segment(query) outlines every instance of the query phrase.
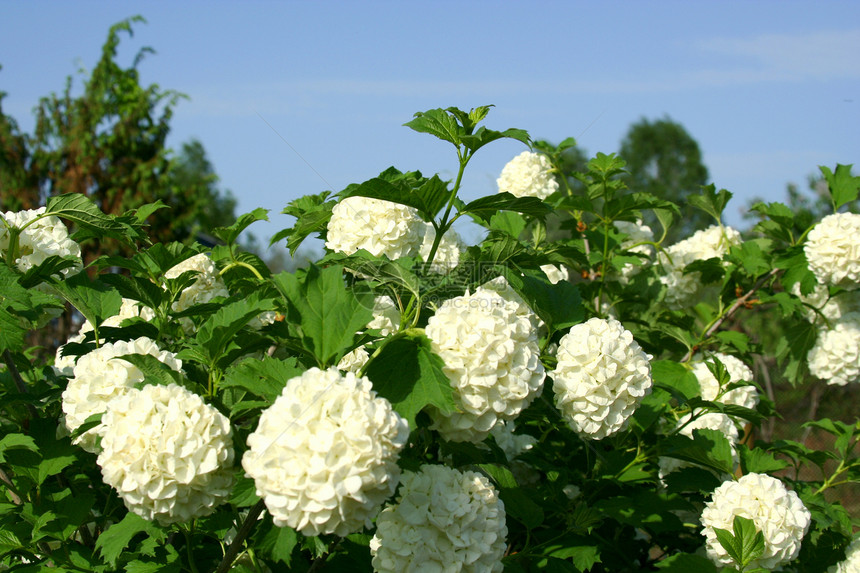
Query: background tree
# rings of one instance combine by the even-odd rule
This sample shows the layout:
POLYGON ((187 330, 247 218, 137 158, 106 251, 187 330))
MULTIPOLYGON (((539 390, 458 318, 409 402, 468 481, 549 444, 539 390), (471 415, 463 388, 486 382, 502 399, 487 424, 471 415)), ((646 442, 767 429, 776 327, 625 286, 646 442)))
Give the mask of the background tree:
MULTIPOLYGON (((647 192, 676 203, 681 207, 682 219, 670 230, 667 240, 669 244, 711 224, 710 216, 693 208, 686 201, 686 196, 699 192, 701 186, 707 184, 709 177, 708 170, 702 162, 702 156, 698 144, 682 125, 667 117, 653 122, 645 119, 631 125, 620 146, 619 156, 627 162, 626 168, 630 175, 629 186, 633 191, 647 192)), ((645 221, 658 233, 660 228, 653 218, 645 221)))

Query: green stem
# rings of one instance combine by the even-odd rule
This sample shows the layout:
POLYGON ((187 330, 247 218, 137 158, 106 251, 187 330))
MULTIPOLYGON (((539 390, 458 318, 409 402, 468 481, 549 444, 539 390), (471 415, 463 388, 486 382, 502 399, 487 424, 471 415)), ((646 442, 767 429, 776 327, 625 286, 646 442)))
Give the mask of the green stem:
POLYGON ((245 262, 241 261, 236 261, 234 260, 220 271, 219 275, 223 276, 227 271, 233 268, 241 266, 246 268, 250 270, 258 279, 263 280, 262 275, 251 265, 245 262))
POLYGON ((440 243, 443 235, 448 229, 453 220, 449 224, 449 219, 453 204, 460 187, 465 169, 471 157, 470 153, 463 154, 458 147, 457 153, 460 164, 456 180, 449 197, 444 215, 438 227, 434 224, 436 231, 436 235, 432 246, 425 263, 429 267, 432 263, 440 243))
POLYGON ((193 555, 192 542, 193 536, 191 531, 184 528, 182 529, 186 542, 186 550, 190 568, 193 573, 198 573, 198 571, 195 560, 193 555))
POLYGON ((250 510, 244 521, 237 532, 236 536, 230 545, 225 554, 215 573, 226 573, 239 553, 246 539, 256 523, 257 519, 265 507, 265 503, 261 500, 254 506, 250 510))

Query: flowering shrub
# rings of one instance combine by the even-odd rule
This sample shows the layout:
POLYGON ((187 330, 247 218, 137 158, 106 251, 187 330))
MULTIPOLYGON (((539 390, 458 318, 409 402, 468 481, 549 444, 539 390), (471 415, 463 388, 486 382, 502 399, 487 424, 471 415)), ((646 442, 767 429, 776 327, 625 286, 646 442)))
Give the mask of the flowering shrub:
POLYGON ((242 232, 268 215, 260 208, 210 232, 218 246, 150 244, 145 223, 158 204, 110 217, 83 194, 51 196, 40 210, 0 214, 0 571, 418 571, 607 572, 856 571, 856 516, 837 499, 860 478, 858 419, 809 419, 807 430, 831 437, 828 448, 767 432, 783 401, 770 379, 780 375, 818 400, 823 387, 848 394, 860 380, 856 216, 844 208, 857 198, 860 181, 845 165, 823 169, 834 214, 813 222, 777 202, 753 206, 759 223, 741 233, 722 224, 731 193, 709 186, 685 200, 713 218, 713 225, 669 246, 664 239, 680 214, 677 205, 628 186, 623 158, 599 153, 577 172, 562 157, 575 142, 534 142, 524 130, 485 127, 489 106, 467 111, 451 108, 420 112, 405 125, 455 147, 457 176, 450 181, 390 168, 362 183, 293 200, 284 208, 297 222, 273 237, 295 251, 309 235, 325 240, 326 253, 306 268, 277 273, 238 245, 242 232), (459 186, 474 154, 499 139, 517 140, 529 148, 503 168, 498 193, 465 202, 459 186), (82 325, 78 333, 45 349, 29 347, 28 336, 56 320, 82 325), (96 258, 84 271, 75 240, 122 242, 131 255, 96 258), (465 217, 487 231, 475 244, 464 244, 451 227, 465 217))

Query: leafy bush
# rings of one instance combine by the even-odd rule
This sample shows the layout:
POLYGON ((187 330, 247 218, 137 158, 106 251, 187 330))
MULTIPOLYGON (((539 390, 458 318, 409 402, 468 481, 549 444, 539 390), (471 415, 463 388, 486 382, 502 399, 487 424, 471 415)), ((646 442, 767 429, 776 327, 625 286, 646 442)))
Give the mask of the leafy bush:
POLYGON ((822 418, 808 425, 834 436, 833 450, 815 451, 797 440, 755 441, 754 429, 777 414, 749 368, 760 344, 737 326, 747 317, 786 333, 775 351, 788 379, 796 384, 815 374, 840 386, 860 383, 860 339, 854 306, 860 237, 832 230, 856 228, 858 215, 838 212, 860 188, 848 165, 822 169, 833 199, 827 228, 796 230, 792 210, 778 203, 756 205, 761 220, 746 238, 720 221, 731 194, 708 186, 687 202, 712 218, 714 225, 670 247, 664 240, 680 212, 674 203, 626 187, 623 159, 598 153, 582 172, 563 172, 563 153, 576 143, 534 146, 523 129, 493 130, 482 125, 490 107, 465 112, 452 107, 419 113, 405 125, 454 145, 459 164, 454 182, 389 168, 370 181, 292 201, 285 209, 297 222, 274 237, 294 252, 310 234, 326 239, 327 253, 307 268, 273 275, 260 258, 240 250, 237 240, 247 227, 268 217, 262 208, 241 216, 234 225, 211 230, 222 244, 213 248, 148 242, 146 221, 161 203, 116 216, 76 193, 51 197, 41 212, 0 215, 0 426, 0 569, 19 571, 401 571, 687 571, 750 570, 825 571, 844 560, 858 520, 824 493, 860 480, 860 425, 822 418), (458 197, 463 174, 476 151, 500 138, 516 139, 533 149, 507 166, 497 194, 466 203, 458 197), (55 320, 68 302, 84 324, 47 365, 25 343, 27 334, 55 320), (78 243, 122 240, 135 254, 103 256, 82 270, 78 243), (480 244, 464 246, 451 227, 464 216, 487 230, 480 244), (547 240, 547 225, 563 214, 559 240, 547 240), (802 468, 819 468, 819 479, 800 479, 802 468), (643 212, 662 228, 642 225, 643 212))

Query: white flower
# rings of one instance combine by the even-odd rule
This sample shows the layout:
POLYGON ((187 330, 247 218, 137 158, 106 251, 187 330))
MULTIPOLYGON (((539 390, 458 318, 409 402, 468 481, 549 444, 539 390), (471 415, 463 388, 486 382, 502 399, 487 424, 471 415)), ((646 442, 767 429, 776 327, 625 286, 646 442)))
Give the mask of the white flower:
POLYGON ((479 442, 485 438, 492 427, 500 420, 512 420, 537 396, 542 388, 545 372, 539 358, 540 353, 534 323, 537 319, 525 304, 506 298, 486 285, 473 293, 447 300, 429 320, 425 332, 432 343, 432 350, 444 360, 443 370, 450 381, 460 411, 445 415, 433 408, 428 409, 435 425, 446 440, 479 442))
MULTIPOLYGON (((204 253, 200 253, 185 260, 169 269, 164 276, 169 279, 177 278, 186 272, 193 271, 197 273, 195 281, 183 290, 178 299, 171 305, 174 311, 181 312, 193 306, 209 302, 217 297, 228 297, 229 293, 222 279, 214 262, 204 253)), ((193 326, 189 318, 182 318, 181 322, 187 333, 193 326)))
POLYGON ((350 373, 343 375, 334 368, 323 371, 313 368, 288 381, 281 395, 261 416, 258 427, 247 439, 249 448, 241 462, 247 474, 255 481, 257 494, 262 497, 276 525, 293 527, 308 536, 332 533, 344 537, 364 527, 368 527, 385 500, 394 493, 399 479, 398 455, 409 435, 408 424, 392 408, 389 402, 375 393, 369 380, 350 373))
MULTIPOLYGON (((645 241, 654 241, 654 237, 653 232, 649 226, 643 224, 641 220, 635 222, 623 221, 615 221, 613 226, 619 231, 629 236, 619 245, 621 250, 643 255, 650 258, 653 252, 653 246, 645 244, 636 244, 645 241)), ((631 278, 640 272, 643 266, 631 263, 626 263, 620 273, 619 279, 622 284, 627 284, 631 278)))
POLYGON ((547 276, 547 277, 552 284, 556 284, 560 282, 569 280, 569 272, 567 268, 559 265, 546 264, 539 267, 547 276))
POLYGON ((810 322, 819 323, 824 322, 819 320, 819 312, 828 321, 832 322, 838 320, 842 315, 854 312, 860 312, 860 290, 842 291, 831 297, 827 286, 816 284, 814 290, 806 295, 801 294, 800 283, 795 283, 792 288, 792 293, 804 303, 818 310, 818 312, 805 306, 802 311, 804 317, 810 322))
POLYGON ((68 229, 61 220, 53 215, 36 220, 36 218, 45 213, 45 206, 35 210, 27 210, 0 214, 0 255, 5 257, 10 246, 10 233, 6 225, 20 229, 27 225, 18 237, 17 257, 13 262, 22 273, 42 263, 51 256, 72 257, 76 259, 74 266, 62 270, 61 275, 68 276, 80 272, 83 266, 79 245, 69 238, 68 229))
POLYGON ((834 321, 832 329, 821 329, 814 345, 810 350, 807 357, 810 373, 832 385, 844 386, 849 383, 860 381, 860 313, 851 312, 834 321))
POLYGON ((765 474, 750 473, 735 481, 726 481, 714 491, 710 502, 706 502, 701 519, 704 529, 702 533, 706 538, 707 555, 719 566, 733 566, 733 561, 716 538, 715 527, 732 531, 734 517, 739 516, 752 520, 764 537, 765 547, 764 553, 749 565, 749 569, 760 568, 771 570, 794 559, 799 553, 802 540, 810 524, 811 515, 795 493, 786 489, 781 481, 765 474))
POLYGON ((504 452, 508 460, 512 461, 522 453, 531 449, 537 441, 536 437, 526 434, 515 434, 516 427, 514 421, 504 421, 500 420, 490 431, 500 449, 504 452))
POLYGON ((555 404, 573 430, 587 438, 600 439, 614 434, 626 428, 630 417, 639 405, 644 396, 650 393, 652 384, 650 362, 651 357, 643 351, 630 332, 614 319, 593 318, 586 322, 574 326, 560 340, 557 354, 558 362, 555 370, 549 374, 554 380, 555 404))
POLYGON ((409 571, 426 571, 474 573, 499 573, 504 569, 501 560, 505 553, 507 531, 504 505, 495 489, 483 475, 470 471, 463 472, 440 465, 423 465, 419 472, 404 471, 396 503, 388 506, 379 514, 376 523, 377 530, 370 543, 374 571, 378 573, 399 573, 409 571))
POLYGON ((844 560, 828 569, 828 573, 860 573, 860 537, 855 537, 846 549, 844 560))
POLYGON ((497 181, 499 192, 508 192, 518 197, 534 197, 545 199, 558 190, 559 184, 552 172, 552 166, 549 160, 545 155, 528 151, 524 151, 505 165, 497 181))
MULTIPOLYGON (((739 387, 721 394, 726 389, 720 387, 719 383, 711 372, 706 363, 698 359, 692 366, 692 371, 698 380, 700 385, 702 399, 709 401, 717 401, 724 404, 741 406, 753 410, 759 402, 759 394, 753 385, 739 387)), ((720 353, 715 353, 714 358, 718 359, 725 367, 730 378, 730 383, 753 382, 753 371, 736 357, 720 353)))
POLYGON ((102 450, 97 459, 105 482, 115 488, 129 510, 148 520, 154 520, 163 525, 186 522, 212 513, 217 506, 229 498, 233 484, 233 461, 232 430, 228 419, 197 395, 176 384, 164 385, 147 385, 141 390, 131 389, 124 395, 111 401, 103 418, 104 430, 102 450))
POLYGON ((838 286, 849 289, 860 288, 860 214, 846 213, 837 213, 826 216, 809 231, 804 249, 810 269, 821 285, 838 286))
MULTIPOLYGON (((121 307, 116 315, 107 318, 102 322, 102 326, 113 327, 119 327, 125 319, 139 317, 147 321, 151 320, 154 316, 154 311, 150 308, 137 301, 131 299, 123 298, 121 307)), ((59 374, 70 377, 73 375, 73 371, 77 356, 63 354, 64 346, 60 346, 56 352, 54 366, 54 370, 59 374)), ((81 343, 85 341, 85 334, 94 330, 93 325, 86 319, 77 334, 70 337, 68 343, 81 343)))
MULTIPOLYGON (((132 354, 151 355, 177 372, 181 371, 182 363, 173 353, 160 350, 154 341, 144 336, 131 341, 120 341, 104 344, 98 348, 78 358, 73 370, 73 375, 62 395, 62 409, 65 415, 65 423, 68 430, 72 432, 84 423, 89 416, 105 412, 109 401, 124 395, 145 378, 143 372, 129 362, 116 357, 132 354)), ((73 442, 89 452, 97 453, 96 439, 104 429, 104 423, 77 437, 73 442)))
POLYGON ((337 364, 337 369, 347 372, 351 372, 355 374, 359 373, 361 369, 369 360, 370 356, 367 350, 362 346, 354 349, 350 352, 344 355, 337 364))
POLYGON ((702 295, 703 289, 701 272, 684 273, 684 268, 695 261, 720 258, 727 254, 731 246, 739 245, 741 241, 740 234, 731 227, 713 225, 707 229, 698 231, 690 237, 671 246, 658 254, 658 259, 663 266, 664 274, 660 276, 661 282, 667 286, 667 291, 665 301, 668 306, 679 309, 692 305, 702 295))
MULTIPOLYGON (((430 268, 432 272, 443 274, 447 273, 454 269, 459 263, 460 257, 465 248, 464 244, 458 234, 452 229, 448 229, 442 237, 439 243, 430 268)), ((423 239, 419 250, 419 254, 426 263, 434 242, 436 238, 436 231, 430 223, 424 223, 422 234, 423 239)))
POLYGON ((328 249, 348 255, 353 254, 360 249, 364 249, 375 256, 386 256, 391 259, 414 255, 418 253, 423 240, 424 223, 414 208, 396 203, 367 197, 353 196, 344 199, 334 206, 327 228, 327 239, 325 244, 328 249))

